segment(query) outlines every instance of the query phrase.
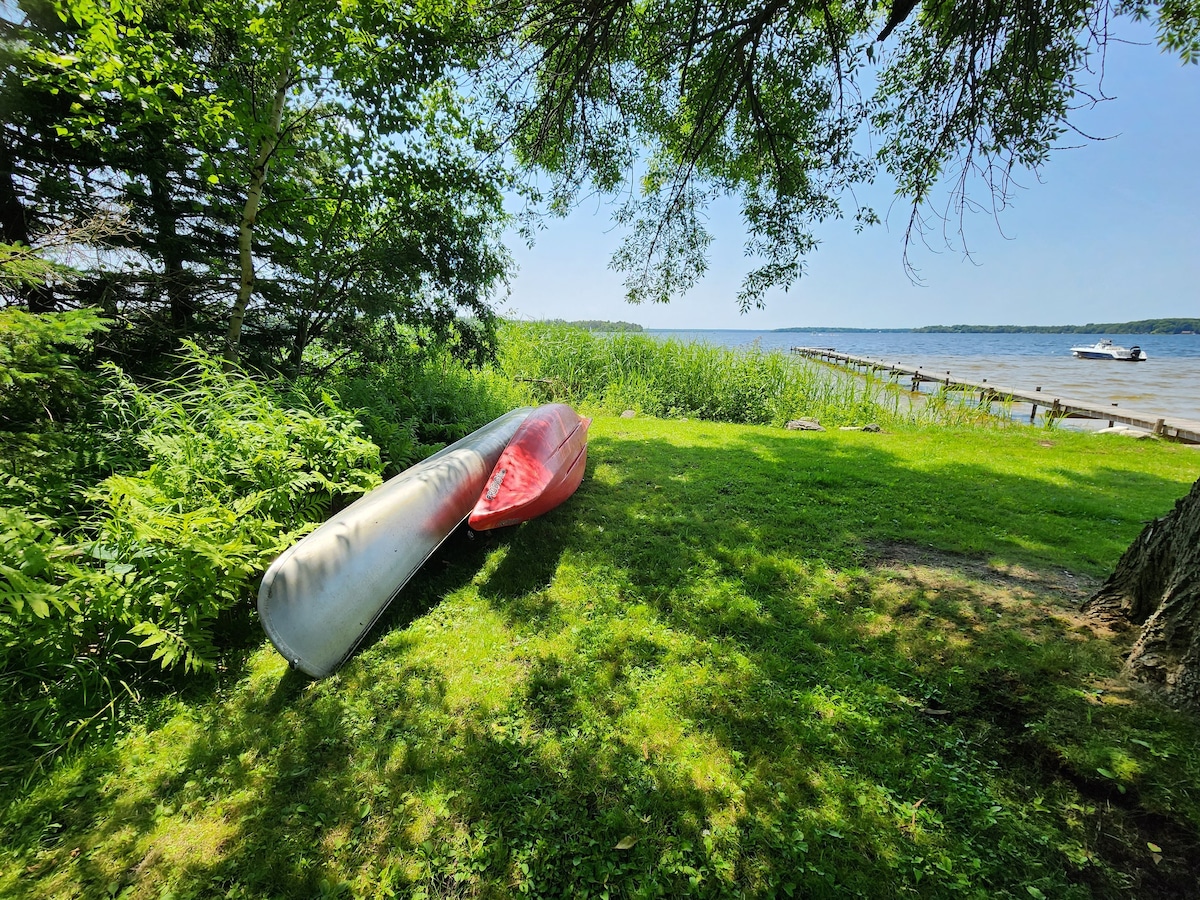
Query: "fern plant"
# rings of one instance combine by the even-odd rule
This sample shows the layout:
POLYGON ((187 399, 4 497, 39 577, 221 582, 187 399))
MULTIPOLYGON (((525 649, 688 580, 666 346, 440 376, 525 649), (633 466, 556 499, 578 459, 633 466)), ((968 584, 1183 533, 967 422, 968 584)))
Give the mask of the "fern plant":
MULTIPOLYGON (((245 628, 252 618, 254 585, 270 560, 339 504, 379 484, 379 449, 361 435, 358 422, 327 399, 314 402, 222 368, 221 363, 191 345, 184 355, 185 374, 168 383, 145 387, 113 367, 86 374, 86 385, 104 402, 82 404, 78 419, 29 421, 24 432, 0 432, 0 704, 0 759, 28 759, 30 754, 52 754, 102 723, 116 723, 140 688, 165 668, 184 673, 215 668, 230 643, 222 625, 231 622, 245 628)), ((43 364, 61 352, 48 344, 59 332, 38 320, 19 340, 9 340, 10 370, 45 373, 35 381, 65 394, 80 373, 66 354, 61 381, 43 364)))
POLYGON ((115 475, 104 480, 90 495, 101 510, 87 554, 124 585, 122 617, 154 661, 191 670, 213 667, 218 655, 212 625, 222 613, 246 602, 252 585, 273 557, 330 514, 332 507, 379 484, 379 448, 359 434, 358 422, 328 401, 318 410, 297 397, 284 398, 267 386, 243 374, 223 371, 222 363, 191 344, 187 347, 188 373, 151 391, 113 370, 117 389, 109 400, 136 428, 149 465, 137 474, 115 475))

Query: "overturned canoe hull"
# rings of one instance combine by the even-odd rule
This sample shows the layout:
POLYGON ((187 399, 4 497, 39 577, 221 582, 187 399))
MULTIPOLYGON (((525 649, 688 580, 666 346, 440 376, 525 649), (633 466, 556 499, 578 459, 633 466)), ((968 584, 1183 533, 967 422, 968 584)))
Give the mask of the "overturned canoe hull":
POLYGON ((258 596, 258 610, 264 630, 280 653, 296 668, 317 678, 331 674, 351 653, 400 590, 451 533, 467 518, 497 459, 531 409, 523 408, 510 412, 386 482, 317 528, 278 557, 265 574, 258 596))
POLYGON ((567 404, 547 404, 536 409, 525 419, 498 460, 468 520, 470 527, 476 530, 486 530, 520 523, 550 511, 570 497, 580 485, 586 466, 587 434, 591 419, 580 416, 567 404))

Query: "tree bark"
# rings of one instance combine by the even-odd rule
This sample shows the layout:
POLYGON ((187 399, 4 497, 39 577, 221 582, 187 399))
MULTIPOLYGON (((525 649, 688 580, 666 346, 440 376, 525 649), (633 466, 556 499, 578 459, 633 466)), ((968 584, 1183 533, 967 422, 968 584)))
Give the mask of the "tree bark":
POLYGON ((1142 628, 1125 664, 1127 675, 1157 688, 1173 706, 1200 713, 1200 480, 1170 513, 1150 523, 1125 552, 1112 575, 1084 607, 1086 611, 1103 618, 1123 620, 1142 628))
POLYGON ((168 301, 171 325, 176 334, 187 334, 193 322, 195 307, 187 281, 187 272, 184 265, 185 250, 178 232, 179 212, 168 177, 166 162, 160 157, 150 154, 146 166, 146 175, 150 185, 150 195, 156 238, 156 245, 162 261, 165 281, 165 291, 168 301))
POLYGON ((14 166, 11 152, 6 147, 0 146, 0 241, 11 244, 29 244, 29 237, 26 219, 26 211, 16 191, 14 166))
POLYGON ((225 357, 226 368, 231 368, 238 363, 240 340, 246 311, 255 286, 255 273, 252 254, 253 230, 265 183, 270 161, 278 144, 283 111, 292 76, 292 46, 293 34, 288 35, 286 59, 275 79, 275 92, 273 96, 265 135, 260 139, 244 205, 239 231, 240 280, 238 294, 232 309, 226 338, 225 357))
MULTIPOLYGON (((32 246, 32 240, 29 231, 26 209, 17 192, 13 156, 7 147, 0 147, 0 241, 5 243, 32 246)), ((46 285, 22 284, 15 291, 30 313, 45 313, 54 311, 57 307, 53 293, 46 285)))

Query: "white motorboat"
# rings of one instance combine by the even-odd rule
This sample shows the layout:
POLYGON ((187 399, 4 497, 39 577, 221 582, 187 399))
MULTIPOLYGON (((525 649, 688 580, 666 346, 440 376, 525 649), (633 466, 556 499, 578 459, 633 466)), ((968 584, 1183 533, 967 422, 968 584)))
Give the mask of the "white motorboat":
POLYGON ((1130 361, 1143 361, 1149 358, 1139 346, 1127 348, 1116 345, 1109 339, 1105 338, 1088 347, 1074 347, 1070 349, 1076 358, 1130 361))

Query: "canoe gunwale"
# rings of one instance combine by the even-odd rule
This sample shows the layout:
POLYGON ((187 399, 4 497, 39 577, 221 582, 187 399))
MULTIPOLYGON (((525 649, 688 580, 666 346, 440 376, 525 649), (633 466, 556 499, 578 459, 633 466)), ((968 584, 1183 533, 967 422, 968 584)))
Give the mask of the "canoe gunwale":
POLYGON ((495 483, 496 491, 485 488, 468 519, 470 527, 478 531, 487 531, 522 523, 552 510, 572 496, 582 480, 583 472, 579 470, 581 458, 586 466, 587 434, 593 419, 581 415, 567 404, 557 403, 540 407, 522 424, 493 468, 490 484, 497 473, 517 468, 526 472, 526 481, 518 478, 519 487, 512 481, 495 483), (560 429, 563 436, 554 443, 542 443, 543 438, 560 429), (566 455, 576 446, 577 450, 568 460, 566 455))
POLYGON ((354 653, 412 578, 469 516, 474 502, 509 439, 532 410, 524 406, 507 413, 401 473, 351 504, 280 554, 265 573, 257 597, 258 616, 269 639, 290 665, 317 679, 331 674, 354 653))

